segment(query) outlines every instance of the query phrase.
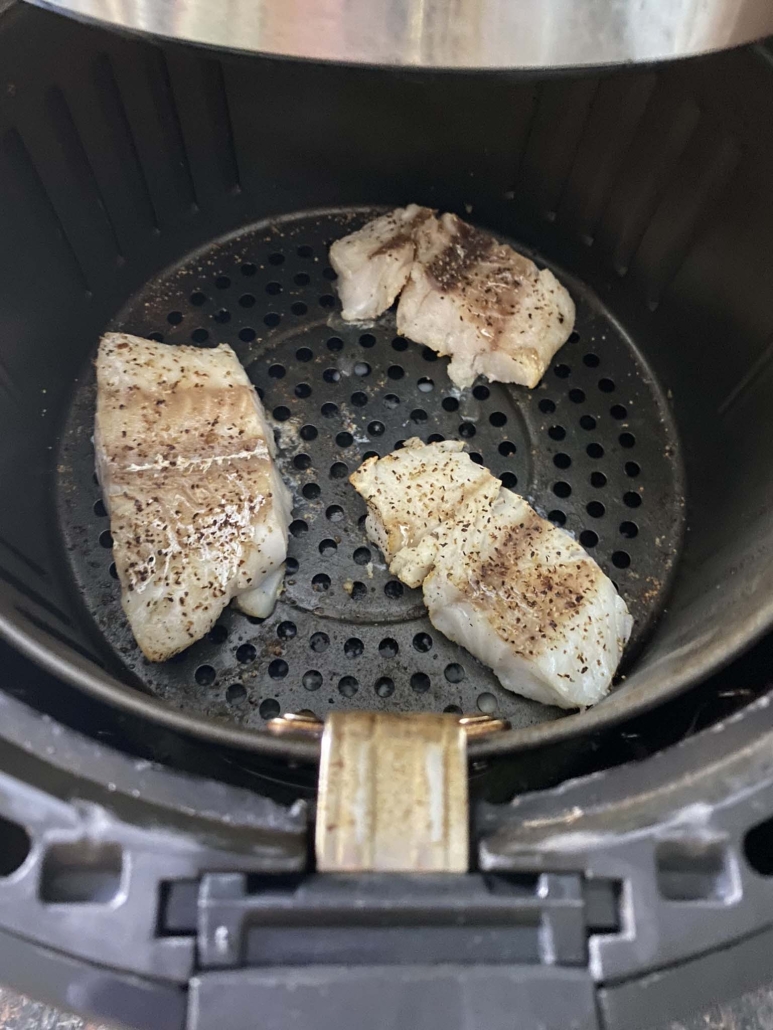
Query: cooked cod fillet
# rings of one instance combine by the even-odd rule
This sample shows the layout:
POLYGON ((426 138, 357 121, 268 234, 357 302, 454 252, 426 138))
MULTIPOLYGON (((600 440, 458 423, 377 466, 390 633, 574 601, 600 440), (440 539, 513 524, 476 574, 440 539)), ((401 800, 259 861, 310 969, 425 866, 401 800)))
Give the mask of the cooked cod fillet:
POLYGON ((434 215, 431 210, 413 204, 372 220, 359 230, 333 243, 329 253, 331 265, 338 275, 337 287, 342 303, 342 317, 348 321, 362 321, 375 318, 389 308, 407 281, 414 258, 415 247, 414 236, 417 227, 434 215))
POLYGON ((384 550, 392 571, 412 587, 421 584, 430 619, 435 627, 493 669, 503 687, 539 701, 567 708, 591 706, 607 693, 632 629, 632 619, 610 579, 568 534, 541 518, 524 499, 506 489, 486 470, 474 464, 455 444, 449 454, 449 443, 425 445, 411 441, 412 446, 381 459, 371 459, 352 475, 351 482, 369 503, 368 534, 384 550), (474 472, 474 481, 466 480, 465 460, 474 472))
POLYGON ((531 387, 537 386, 556 351, 566 342, 574 327, 575 309, 570 295, 549 270, 539 270, 533 262, 449 213, 426 221, 416 231, 416 257, 397 309, 397 332, 450 358, 449 377, 460 387, 470 386, 479 373, 494 381, 518 383, 531 387))
POLYGON ((282 583, 291 500, 273 462, 274 442, 256 394, 234 352, 225 344, 212 349, 161 344, 119 333, 109 333, 101 338, 97 359, 96 466, 110 520, 115 562, 121 586, 123 607, 139 647, 152 662, 166 660, 206 634, 232 598, 246 613, 263 617, 271 612, 282 583))
POLYGON ((464 513, 471 517, 477 512, 487 510, 499 492, 500 484, 488 471, 472 461, 460 441, 446 441, 427 446, 415 437, 407 440, 403 448, 381 459, 374 457, 367 460, 350 476, 350 481, 367 502, 369 511, 365 529, 369 537, 381 550, 389 564, 390 570, 412 588, 420 585, 433 563, 436 545, 433 534, 456 516, 464 513))

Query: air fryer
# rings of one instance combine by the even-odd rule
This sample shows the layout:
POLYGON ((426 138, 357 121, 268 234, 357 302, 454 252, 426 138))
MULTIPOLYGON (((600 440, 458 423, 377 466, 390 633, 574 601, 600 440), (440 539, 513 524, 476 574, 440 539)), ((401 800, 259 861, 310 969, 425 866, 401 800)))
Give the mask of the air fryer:
POLYGON ((767 885, 769 631, 773 622, 771 399, 773 177, 771 56, 764 44, 655 66, 538 74, 362 67, 233 53, 131 36, 15 4, 0 19, 3 76, 0 136, 1 279, 0 626, 7 645, 1 734, 7 739, 0 804, 5 835, 0 911, 8 978, 77 1009, 139 1025, 244 1026, 259 1004, 269 1026, 358 1025, 375 1004, 396 1024, 498 1026, 520 1011, 527 1026, 652 1025, 723 982, 707 965, 683 989, 643 986, 652 970, 683 969, 761 931, 770 902, 767 885), (106 328, 176 344, 231 344, 250 374, 276 431, 280 469, 295 498, 285 589, 273 615, 262 622, 227 608, 209 635, 166 664, 144 660, 122 615, 108 520, 93 470, 94 348, 106 328), (568 714, 521 698, 430 625, 419 594, 390 576, 364 532, 365 507, 346 479, 367 454, 383 455, 413 436, 463 440, 471 454, 581 542, 618 586, 636 622, 615 689, 593 709, 568 714), (389 314, 366 328, 341 321, 328 245, 378 212, 410 201, 457 213, 554 270, 577 302, 576 329, 535 390, 481 381, 460 397, 436 354, 400 337, 389 314), (270 731, 282 713, 306 713, 307 723, 349 710, 494 716, 509 727, 469 740, 472 808, 471 873, 459 876, 340 876, 314 872, 312 837, 318 736, 270 731))

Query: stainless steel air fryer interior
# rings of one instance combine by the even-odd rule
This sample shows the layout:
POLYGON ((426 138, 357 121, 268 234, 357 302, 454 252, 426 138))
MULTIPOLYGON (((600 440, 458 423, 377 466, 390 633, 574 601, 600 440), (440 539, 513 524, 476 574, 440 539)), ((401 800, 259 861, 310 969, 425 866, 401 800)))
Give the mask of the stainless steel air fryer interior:
POLYGON ((3 267, 0 350, 3 392, 0 468, 7 498, 0 513, 2 628, 9 640, 59 676, 115 705, 201 737, 281 755, 294 748, 257 732, 278 711, 343 707, 497 711, 510 717, 515 730, 479 748, 502 749, 567 737, 659 703, 721 666, 768 628, 773 618, 769 508, 773 472, 767 459, 771 382, 767 351, 773 319, 769 250, 773 231, 770 57, 759 47, 671 67, 535 81, 504 74, 401 73, 228 56, 122 38, 37 10, 12 8, 3 17, 0 41, 5 76, 0 154, 3 267), (296 499, 286 594, 273 617, 259 625, 229 610, 207 639, 161 667, 142 660, 124 622, 111 568, 109 531, 92 470, 93 355, 98 335, 108 326, 175 342, 230 342, 247 365, 276 424, 283 468, 296 499), (363 508, 344 478, 368 452, 384 453, 411 435, 461 437, 483 462, 581 540, 616 581, 638 620, 623 682, 595 710, 565 717, 503 691, 489 672, 431 630, 417 598, 386 575, 361 526, 363 508), (387 319, 368 330, 341 324, 325 247, 377 207, 409 201, 456 211, 554 266, 579 303, 578 331, 535 392, 481 383, 461 398, 450 390, 444 363, 396 336, 387 319))

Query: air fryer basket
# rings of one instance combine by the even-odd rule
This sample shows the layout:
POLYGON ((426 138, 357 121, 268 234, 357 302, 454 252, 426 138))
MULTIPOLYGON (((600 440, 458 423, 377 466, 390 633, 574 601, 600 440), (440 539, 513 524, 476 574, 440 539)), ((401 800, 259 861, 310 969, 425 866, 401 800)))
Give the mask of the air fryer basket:
POLYGON ((321 716, 334 707, 501 712, 515 727, 478 750, 533 744, 614 720, 672 695, 727 661, 772 621, 769 507, 773 468, 768 460, 773 204, 769 127, 773 96, 766 51, 749 49, 668 68, 534 83, 505 75, 410 74, 230 57, 124 39, 35 10, 4 15, 0 198, 3 263, 0 468, 6 496, 0 515, 0 602, 5 636, 56 673, 112 702, 205 737, 264 751, 311 754, 313 745, 280 743, 258 730, 277 712, 311 709, 321 716), (172 662, 153 667, 140 656, 121 614, 107 523, 92 472, 93 354, 99 333, 109 326, 178 343, 231 343, 250 371, 276 424, 282 468, 296 498, 286 593, 273 616, 260 625, 229 609, 209 636, 172 662), (363 532, 361 505, 345 478, 367 452, 383 454, 411 435, 455 437, 546 515, 574 532, 618 584, 638 622, 621 684, 594 710, 565 717, 503 691, 490 673, 433 631, 415 594, 390 578, 363 532), (451 389, 443 362, 396 336, 388 317, 365 329, 341 324, 326 246, 381 206, 410 201, 458 212, 554 267, 578 301, 577 331, 535 392, 483 383, 462 395, 451 389))

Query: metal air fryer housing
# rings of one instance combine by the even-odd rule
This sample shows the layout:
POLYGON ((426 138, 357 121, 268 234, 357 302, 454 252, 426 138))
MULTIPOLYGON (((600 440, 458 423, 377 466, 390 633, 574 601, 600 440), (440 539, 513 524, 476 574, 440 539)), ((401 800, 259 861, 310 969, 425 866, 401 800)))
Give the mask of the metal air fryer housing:
POLYGON ((770 626, 770 242, 773 237, 770 52, 761 46, 668 66, 550 79, 354 68, 233 55, 135 39, 15 5, 1 18, 0 207, 2 214, 2 591, 3 658, 0 907, 0 979, 102 1018, 161 1028, 253 1025, 360 1026, 378 1011, 387 1025, 504 1027, 509 1025, 645 1027, 756 983, 765 975, 771 900, 769 640, 724 669, 770 626), (393 446, 403 432, 460 434, 503 474, 534 485, 577 533, 590 532, 648 620, 671 597, 644 659, 651 662, 647 693, 633 679, 591 714, 537 723, 537 712, 509 697, 518 730, 472 751, 474 873, 462 878, 315 877, 307 855, 317 748, 275 740, 258 731, 279 707, 479 705, 486 672, 447 653, 383 572, 363 573, 360 516, 334 469, 369 448, 393 446), (90 466, 91 350, 108 323, 177 341, 229 339, 249 364, 281 433, 298 419, 282 457, 298 503, 292 553, 299 570, 286 598, 295 613, 256 626, 229 611, 215 634, 166 669, 143 666, 119 618, 107 527, 90 466), (454 209, 527 247, 566 274, 585 311, 579 333, 534 396, 492 391, 465 399, 471 418, 456 416, 442 367, 380 326, 367 333, 339 325, 324 256, 329 237, 373 207, 409 199, 454 209), (674 558, 687 527, 675 581, 657 581, 658 549, 674 558))

